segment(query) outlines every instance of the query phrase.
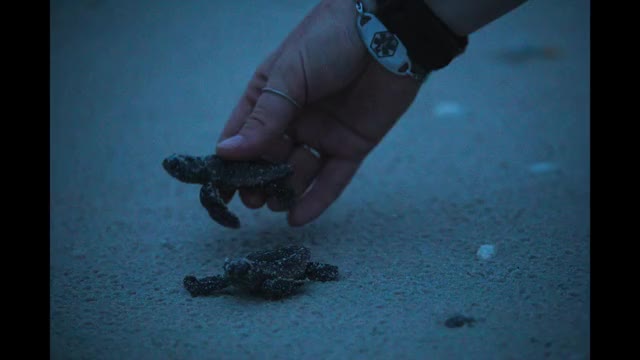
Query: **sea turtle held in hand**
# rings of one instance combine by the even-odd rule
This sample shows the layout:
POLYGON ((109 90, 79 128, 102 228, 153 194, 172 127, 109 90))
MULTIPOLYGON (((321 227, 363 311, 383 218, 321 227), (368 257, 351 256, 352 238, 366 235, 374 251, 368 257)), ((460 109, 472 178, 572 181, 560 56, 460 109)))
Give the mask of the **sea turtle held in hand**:
POLYGON ((221 191, 233 192, 238 189, 253 189, 265 191, 266 195, 275 197, 281 204, 288 208, 293 204, 295 193, 286 180, 293 172, 291 165, 285 163, 277 164, 263 160, 247 161, 239 161, 225 160, 216 155, 197 156, 173 154, 165 159, 162 163, 164 169, 173 177, 183 182, 193 184, 201 184, 200 199, 201 204, 205 207, 213 220, 226 227, 233 228, 240 228, 240 223, 238 217, 229 211, 225 202, 221 196, 221 191))
POLYGON ((339 279, 337 266, 310 261, 310 250, 302 246, 289 246, 276 249, 251 253, 247 256, 234 259, 226 259, 224 266, 224 275, 207 277, 199 279, 193 276, 186 276, 183 282, 185 288, 193 297, 219 294, 222 289, 232 286, 253 294, 260 295, 266 298, 277 299, 291 295, 308 280, 325 282, 339 279))

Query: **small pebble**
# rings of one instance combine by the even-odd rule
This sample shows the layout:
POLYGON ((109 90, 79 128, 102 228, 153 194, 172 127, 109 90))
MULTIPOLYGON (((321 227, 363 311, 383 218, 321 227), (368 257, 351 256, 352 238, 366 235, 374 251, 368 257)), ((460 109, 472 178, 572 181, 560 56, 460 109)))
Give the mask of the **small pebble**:
POLYGON ((479 259, 483 260, 487 260, 491 258, 496 254, 496 250, 494 245, 486 244, 481 246, 480 246, 476 254, 479 259))
POLYGON ((449 328, 457 328, 462 327, 466 325, 470 327, 472 327, 476 321, 474 318, 461 315, 456 315, 449 318, 445 321, 444 325, 449 328))

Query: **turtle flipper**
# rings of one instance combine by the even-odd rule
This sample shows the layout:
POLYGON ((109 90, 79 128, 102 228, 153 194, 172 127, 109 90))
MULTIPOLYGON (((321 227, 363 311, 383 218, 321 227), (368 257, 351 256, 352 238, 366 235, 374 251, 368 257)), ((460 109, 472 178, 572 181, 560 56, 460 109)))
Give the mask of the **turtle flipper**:
POLYGON ((320 281, 324 282, 337 280, 339 275, 338 267, 333 265, 315 262, 308 262, 305 274, 308 279, 315 281, 320 281))
POLYGON ((183 182, 193 184, 201 184, 200 200, 212 219, 223 226, 231 228, 240 228, 239 218, 228 210, 221 193, 225 194, 225 198, 229 198, 236 190, 245 188, 265 191, 269 196, 277 198, 286 208, 290 208, 295 199, 295 193, 286 180, 293 172, 293 168, 290 164, 282 163, 272 163, 264 160, 244 161, 225 160, 217 155, 195 156, 180 154, 173 154, 163 160, 162 165, 169 175, 183 182))
POLYGON ((212 219, 221 225, 231 228, 240 228, 240 223, 238 217, 229 211, 226 204, 222 198, 217 187, 212 182, 208 182, 202 186, 200 193, 200 199, 201 203, 207 210, 212 219))
POLYGON ((183 281, 184 288, 194 297, 199 296, 204 296, 213 295, 230 285, 229 281, 225 278, 221 276, 215 276, 207 277, 199 279, 193 276, 186 276, 183 281))
POLYGON ((275 279, 269 279, 264 282, 260 290, 263 295, 268 298, 277 299, 281 298, 286 297, 294 293, 298 288, 304 284, 304 281, 298 280, 277 278, 275 279))
POLYGON ((177 154, 173 154, 163 160, 162 165, 165 170, 173 177, 185 183, 202 184, 209 181, 213 181, 220 177, 224 165, 222 160, 214 156, 196 156, 177 154))

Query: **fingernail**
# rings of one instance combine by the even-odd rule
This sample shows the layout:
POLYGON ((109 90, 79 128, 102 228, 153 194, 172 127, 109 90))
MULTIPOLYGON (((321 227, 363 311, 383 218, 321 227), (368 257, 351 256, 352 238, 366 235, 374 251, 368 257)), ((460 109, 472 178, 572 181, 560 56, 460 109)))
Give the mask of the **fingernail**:
POLYGON ((244 141, 244 138, 240 135, 236 135, 224 140, 217 145, 218 148, 227 149, 231 149, 239 147, 244 141))

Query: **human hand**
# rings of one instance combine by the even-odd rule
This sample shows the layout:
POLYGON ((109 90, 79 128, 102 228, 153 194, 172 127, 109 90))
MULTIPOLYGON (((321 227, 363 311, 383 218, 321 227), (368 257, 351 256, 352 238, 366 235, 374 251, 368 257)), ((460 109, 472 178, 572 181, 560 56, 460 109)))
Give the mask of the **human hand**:
MULTIPOLYGON (((259 66, 222 132, 216 150, 217 154, 225 158, 239 160, 258 158, 289 162, 295 169, 290 181, 299 198, 289 211, 288 218, 290 226, 301 226, 315 219, 335 201, 349 183, 363 161, 411 104, 419 89, 421 83, 409 77, 401 77, 390 72, 372 58, 359 37, 356 22, 357 14, 354 1, 336 0, 322 0, 305 18, 273 53, 259 66), (300 109, 285 98, 274 93, 261 91, 265 87, 276 89, 288 95, 301 105, 300 109)), ((286 210, 274 199, 266 199, 264 193, 240 189, 240 197, 248 208, 258 208, 267 203, 272 211, 286 210)), ((226 195, 228 201, 233 194, 226 195)))

